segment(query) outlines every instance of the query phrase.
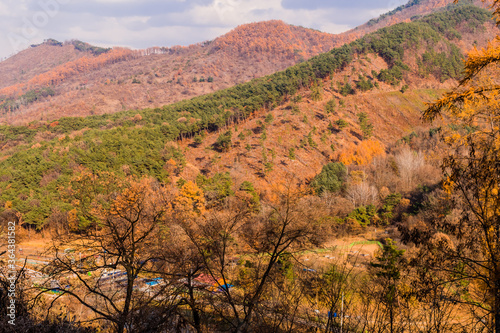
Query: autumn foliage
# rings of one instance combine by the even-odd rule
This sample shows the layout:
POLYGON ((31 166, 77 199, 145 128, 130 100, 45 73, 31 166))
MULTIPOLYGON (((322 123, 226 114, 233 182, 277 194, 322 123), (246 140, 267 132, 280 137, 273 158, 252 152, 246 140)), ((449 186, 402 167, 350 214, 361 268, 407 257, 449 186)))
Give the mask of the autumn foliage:
POLYGON ((361 165, 365 165, 370 163, 374 157, 385 153, 383 145, 379 141, 371 139, 373 140, 368 140, 362 141, 358 144, 353 143, 349 143, 348 146, 341 151, 340 152, 338 157, 339 161, 346 165, 354 164, 361 165))
POLYGON ((337 45, 335 41, 335 36, 327 33, 301 28, 289 25, 277 20, 273 20, 259 23, 253 23, 240 26, 229 33, 215 40, 212 46, 217 49, 233 50, 242 55, 269 53, 279 57, 283 56, 290 59, 302 57, 304 60, 319 53, 325 52, 337 45))
MULTIPOLYGON (((469 302, 472 312, 476 315, 480 314, 490 322, 490 328, 492 332, 500 333, 500 225, 498 217, 500 213, 500 199, 498 195, 500 166, 500 114, 499 110, 500 94, 499 70, 498 65, 500 61, 500 37, 498 36, 485 48, 480 50, 476 48, 470 52, 465 63, 465 76, 456 88, 434 103, 429 105, 423 116, 426 120, 431 121, 444 115, 450 118, 454 126, 463 130, 453 131, 447 130, 441 135, 450 148, 449 155, 443 160, 443 167, 446 177, 444 189, 457 207, 460 223, 459 227, 447 219, 438 220, 438 228, 455 237, 452 246, 446 246, 444 252, 451 265, 460 262, 466 263, 458 276, 467 286, 465 292, 474 298, 469 302)), ((500 26, 500 0, 495 0, 492 5, 497 23, 500 26)))

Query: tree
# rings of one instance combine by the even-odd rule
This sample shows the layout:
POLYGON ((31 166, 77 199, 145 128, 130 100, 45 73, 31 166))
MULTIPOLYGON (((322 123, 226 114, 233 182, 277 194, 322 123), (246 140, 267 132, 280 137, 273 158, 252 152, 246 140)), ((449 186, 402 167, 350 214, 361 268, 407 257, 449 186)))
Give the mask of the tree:
POLYGON ((398 250, 392 239, 387 238, 382 250, 376 257, 374 262, 370 263, 373 270, 372 273, 376 276, 376 281, 380 287, 378 299, 388 312, 390 328, 390 332, 396 332, 394 328, 396 315, 395 308, 397 307, 399 295, 399 281, 401 278, 400 268, 402 264, 404 250, 398 250))
POLYGON ((221 204, 223 200, 229 196, 234 195, 234 193, 231 188, 232 186, 232 180, 228 172, 224 173, 217 173, 211 178, 207 177, 200 173, 196 178, 196 182, 199 187, 203 190, 205 196, 207 208, 219 204, 221 204))
POLYGON ((224 134, 219 135, 215 143, 215 147, 220 151, 228 151, 232 144, 232 132, 233 131, 229 130, 223 133, 224 134))
POLYGON ((342 96, 347 96, 351 94, 355 94, 355 92, 349 82, 347 82, 344 84, 338 82, 337 85, 339 92, 342 96))
POLYGON ((403 180, 405 189, 411 189, 415 178, 416 174, 424 165, 424 158, 423 154, 419 152, 415 152, 411 151, 407 146, 403 150, 398 153, 395 157, 395 161, 398 168, 399 175, 403 180))
POLYGON ((332 115, 335 111, 336 104, 336 100, 333 98, 326 103, 325 108, 327 114, 332 113, 332 115))
POLYGON ((341 163, 329 163, 323 167, 321 172, 315 177, 311 183, 311 185, 315 190, 317 195, 321 195, 324 191, 333 192, 337 192, 341 190, 343 186, 347 176, 347 168, 341 163))
POLYGON ((174 199, 174 206, 176 210, 187 216, 197 216, 201 214, 205 211, 205 199, 203 191, 192 181, 187 181, 182 187, 180 192, 178 196, 174 199))
POLYGON ((224 210, 209 212, 195 222, 185 220, 181 225, 189 239, 191 246, 197 250, 203 260, 203 272, 217 282, 219 292, 206 292, 202 295, 207 301, 207 309, 218 316, 234 332, 249 332, 254 331, 262 317, 267 314, 267 304, 265 298, 278 283, 283 275, 278 263, 288 251, 300 249, 304 247, 312 233, 314 224, 309 223, 315 211, 301 201, 304 191, 301 187, 290 186, 277 189, 272 203, 263 206, 257 215, 253 215, 246 202, 233 197, 228 199, 224 210), (245 249, 245 265, 231 265, 230 262, 245 249), (232 288, 231 284, 237 284, 237 288, 232 288))
POLYGON ((246 192, 249 196, 250 194, 249 203, 249 207, 251 211, 258 211, 260 208, 260 198, 252 183, 248 181, 244 181, 240 186, 240 190, 246 192))
POLYGON ((366 78, 362 75, 360 73, 359 77, 359 81, 356 82, 356 88, 362 91, 366 91, 370 90, 374 87, 373 84, 370 79, 366 78))
MULTIPOLYGON (((340 317, 344 323, 344 314, 353 312, 351 306, 354 300, 353 293, 355 289, 354 282, 358 277, 353 272, 354 266, 348 265, 347 260, 337 262, 331 266, 322 274, 311 282, 312 286, 315 290, 315 298, 319 304, 311 304, 316 307, 321 304, 328 309, 328 318, 324 332, 332 332, 336 327, 340 326, 340 317)), ((353 326, 351 322, 349 326, 353 326)))
POLYGON ((348 126, 349 124, 348 122, 343 119, 338 119, 335 123, 338 127, 341 131, 342 130, 348 126))
POLYGON ((360 126, 363 134, 363 138, 366 139, 370 138, 372 134, 373 129, 373 125, 370 121, 367 114, 363 112, 362 112, 358 114, 358 115, 360 126))
POLYGON ((320 85, 314 84, 313 85, 311 88, 311 99, 314 101, 320 101, 322 98, 322 88, 320 85))
POLYGON ((75 182, 81 182, 79 189, 82 193, 93 193, 89 203, 74 201, 75 205, 86 204, 86 213, 95 224, 80 232, 61 235, 56 239, 51 251, 55 256, 54 260, 44 269, 51 274, 50 280, 45 282, 49 289, 60 291, 92 311, 96 316, 90 320, 105 320, 111 323, 117 333, 132 330, 142 330, 152 324, 160 328, 169 321, 175 308, 170 297, 158 297, 167 290, 167 283, 163 284, 151 293, 147 293, 138 288, 142 279, 140 275, 146 273, 159 275, 163 273, 158 264, 164 236, 163 219, 170 206, 166 189, 151 179, 130 177, 125 180, 109 176, 103 180, 98 177, 76 177, 75 182), (99 193, 95 194, 95 189, 100 189, 99 193), (102 180, 107 187, 103 189, 102 180), (153 318, 145 313, 154 314, 153 318))
POLYGON ((378 195, 378 192, 375 186, 371 185, 368 181, 364 180, 363 181, 350 184, 346 192, 346 198, 350 200, 355 207, 367 205, 376 203, 378 195))
MULTIPOLYGON (((500 93, 500 86, 498 82, 498 64, 500 60, 500 35, 484 49, 480 50, 475 49, 470 52, 465 63, 465 75, 456 88, 437 101, 429 105, 424 114, 424 119, 431 121, 442 115, 448 116, 456 125, 477 127, 477 131, 459 131, 443 133, 443 138, 450 148, 450 153, 443 163, 443 169, 446 175, 445 190, 452 196, 453 202, 460 211, 459 222, 446 219, 436 221, 442 230, 454 236, 455 242, 446 249, 446 253, 459 267, 443 265, 434 269, 445 269, 455 278, 467 283, 466 296, 460 300, 469 304, 475 317, 481 324, 484 317, 488 319, 486 325, 489 330, 500 333, 500 208, 499 185, 500 163, 500 109, 498 105, 500 93)), ((494 0, 492 6, 498 27, 500 24, 500 0, 494 0)))

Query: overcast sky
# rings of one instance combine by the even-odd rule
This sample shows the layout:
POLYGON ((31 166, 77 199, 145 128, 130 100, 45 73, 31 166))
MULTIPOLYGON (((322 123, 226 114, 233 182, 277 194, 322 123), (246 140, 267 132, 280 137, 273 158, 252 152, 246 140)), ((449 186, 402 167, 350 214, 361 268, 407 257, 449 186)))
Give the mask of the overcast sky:
POLYGON ((152 46, 163 46, 186 45, 213 39, 242 24, 274 19, 279 19, 291 24, 317 29, 324 32, 339 33, 354 27, 409 1, 407 0, 0 0, 0 60, 28 47, 31 44, 39 43, 48 38, 53 38, 61 41, 77 39, 99 46, 124 46, 132 48, 144 48, 152 46))

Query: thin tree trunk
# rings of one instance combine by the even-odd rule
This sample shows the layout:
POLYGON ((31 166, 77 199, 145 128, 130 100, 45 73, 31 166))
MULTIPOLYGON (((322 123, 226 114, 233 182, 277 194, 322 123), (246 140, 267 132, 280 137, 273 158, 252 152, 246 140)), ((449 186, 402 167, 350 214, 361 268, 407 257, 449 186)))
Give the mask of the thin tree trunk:
POLYGON ((189 293, 190 301, 189 299, 191 310, 193 315, 194 327, 196 331, 196 332, 200 333, 201 331, 201 321, 199 313, 196 307, 193 288, 192 283, 192 277, 190 274, 188 277, 189 293))
POLYGON ((497 275, 495 283, 494 292, 494 300, 495 304, 494 309, 494 332, 496 333, 500 333, 500 276, 498 275, 497 275))

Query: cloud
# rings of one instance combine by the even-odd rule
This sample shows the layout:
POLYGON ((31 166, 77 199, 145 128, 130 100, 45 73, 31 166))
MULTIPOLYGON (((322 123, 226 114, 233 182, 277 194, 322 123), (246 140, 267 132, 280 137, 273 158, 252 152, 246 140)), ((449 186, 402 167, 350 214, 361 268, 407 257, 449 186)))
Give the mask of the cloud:
POLYGON ((309 10, 329 8, 341 9, 345 8, 361 10, 363 11, 372 9, 383 8, 394 8, 400 5, 404 4, 408 2, 408 0, 357 0, 353 1, 349 0, 310 0, 306 1, 300 0, 283 0, 283 7, 289 9, 311 9, 309 10))
POLYGON ((142 1, 110 0, 104 1, 95 0, 91 1, 73 1, 65 7, 65 11, 76 13, 91 13, 96 16, 118 17, 137 16, 149 16, 156 15, 159 13, 181 13, 185 12, 195 5, 202 4, 207 4, 211 2, 211 0, 193 0, 189 1, 169 0, 146 0, 142 1))

